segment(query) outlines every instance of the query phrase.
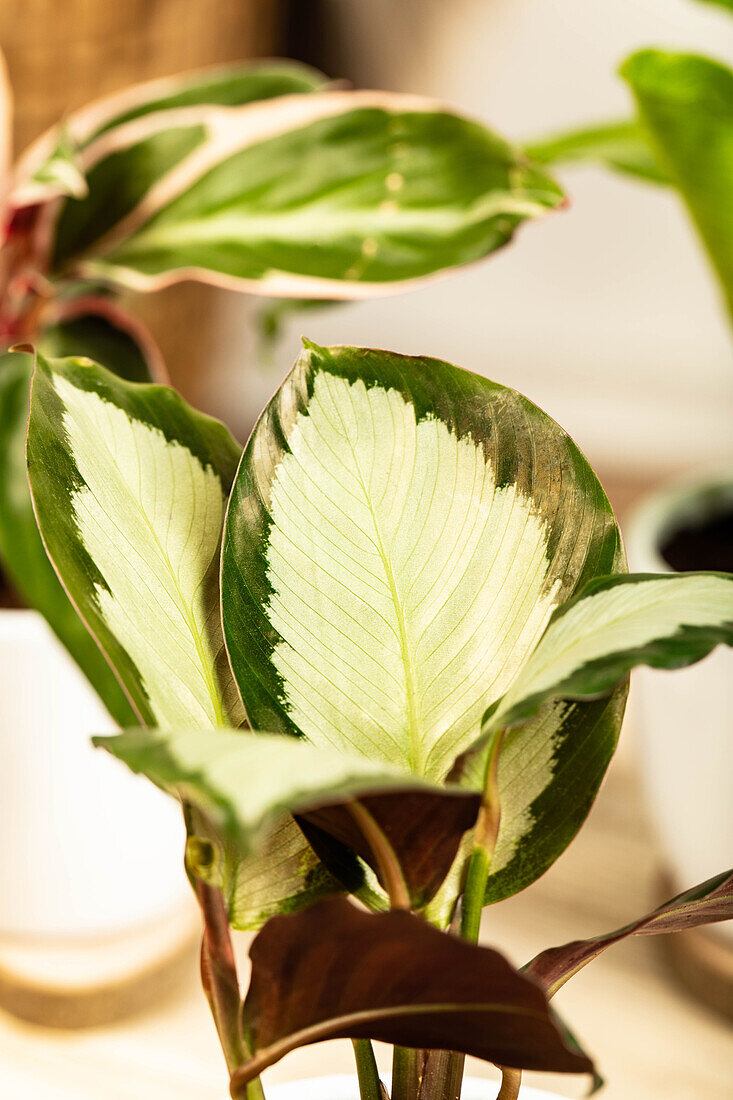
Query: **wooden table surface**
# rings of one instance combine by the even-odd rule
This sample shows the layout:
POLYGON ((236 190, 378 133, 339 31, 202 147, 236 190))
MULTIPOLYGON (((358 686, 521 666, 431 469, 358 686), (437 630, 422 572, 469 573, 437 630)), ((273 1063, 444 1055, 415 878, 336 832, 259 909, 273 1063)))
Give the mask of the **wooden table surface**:
MULTIPOLYGON (((730 1025, 690 999, 666 973, 653 939, 636 939, 613 948, 569 984, 558 997, 558 1007, 594 1056, 607 1080, 605 1100, 730 1100, 733 1095, 733 1034, 730 1025)), ((117 1025, 69 1034, 22 1024, 7 1016, 0 1016, 0 1097, 4 1100, 226 1100, 227 1082, 212 1025, 199 986, 194 957, 179 990, 154 1008, 117 1025)), ((606 782, 587 824, 573 845, 544 877, 520 895, 486 911, 482 931, 484 942, 498 946, 519 965, 545 946, 609 930, 648 909, 654 901, 656 863, 629 754, 622 755, 606 782)), ((333 1042, 295 1052, 266 1074, 265 1083, 324 1073, 352 1071, 350 1044, 333 1042)), ((581 1079, 528 1075, 528 1081, 565 1096, 583 1096, 588 1083, 581 1079)), ((491 1076, 491 1071, 478 1062, 470 1067, 478 1076, 491 1076)), ((380 1066, 388 1068, 387 1050, 379 1050, 380 1066)), ((493 1100, 496 1088, 487 1081, 486 1100, 493 1100)), ((237 949, 246 954, 247 937, 241 936, 237 949)))

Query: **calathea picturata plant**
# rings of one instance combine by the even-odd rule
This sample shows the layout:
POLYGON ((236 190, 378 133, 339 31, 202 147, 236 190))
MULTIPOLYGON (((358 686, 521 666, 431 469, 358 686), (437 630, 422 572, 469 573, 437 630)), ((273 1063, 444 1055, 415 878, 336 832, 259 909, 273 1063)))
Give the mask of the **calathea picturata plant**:
POLYGON ((548 1003, 555 990, 605 948, 628 935, 673 931, 733 915, 733 873, 723 874, 610 935, 549 949, 517 972, 494 950, 477 945, 480 911, 528 886, 559 856, 581 826, 616 747, 632 666, 672 668, 690 664, 733 637, 733 575, 710 573, 628 575, 615 516, 588 462, 558 425, 517 392, 443 362, 373 350, 305 344, 301 356, 263 413, 243 453, 223 425, 193 410, 167 387, 123 381, 89 359, 37 360, 31 395, 27 448, 29 478, 41 535, 59 577, 126 694, 138 727, 97 742, 182 801, 187 827, 186 865, 204 916, 202 972, 236 1098, 261 1096, 260 1073, 295 1047, 336 1036, 353 1039, 363 1100, 382 1096, 370 1040, 394 1044, 392 1100, 456 1100, 467 1053, 503 1066, 502 1100, 518 1095, 523 1068, 589 1073, 593 1064, 548 1003), (229 935, 229 928, 255 929, 250 990, 241 998, 229 935))
MULTIPOLYGON (((0 351, 30 339, 48 355, 87 354, 130 381, 160 379, 163 366, 148 334, 127 312, 122 293, 153 291, 184 279, 194 279, 268 297, 355 299, 395 292, 455 266, 480 259, 509 241, 520 222, 541 216, 563 203, 563 192, 544 171, 481 124, 417 96, 334 89, 319 72, 287 61, 228 66, 141 85, 87 107, 35 143, 14 166, 0 163, 3 235, 0 250, 0 351)), ((0 358, 0 566, 29 605, 42 612, 119 722, 129 724, 135 716, 57 582, 38 539, 25 482, 23 450, 29 379, 27 359, 0 358)), ((8 89, 0 106, 0 128, 10 120, 8 89)))

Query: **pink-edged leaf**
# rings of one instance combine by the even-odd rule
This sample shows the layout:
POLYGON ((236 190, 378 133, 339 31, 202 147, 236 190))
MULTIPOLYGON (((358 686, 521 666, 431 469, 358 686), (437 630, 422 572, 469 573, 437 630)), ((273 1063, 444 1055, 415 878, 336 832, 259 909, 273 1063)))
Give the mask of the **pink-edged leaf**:
POLYGON ((87 165, 82 153, 92 141, 127 123, 153 115, 157 117, 152 129, 161 132, 166 130, 168 113, 182 109, 211 106, 232 107, 277 96, 311 92, 325 86, 326 78, 315 70, 295 62, 283 60, 246 62, 216 66, 141 83, 96 100, 70 115, 61 126, 55 125, 38 138, 23 154, 17 165, 11 202, 17 208, 62 197, 82 198, 86 196, 85 170, 87 165))
POLYGON ((649 914, 613 932, 586 940, 578 940, 544 951, 535 957, 523 970, 541 984, 550 997, 572 976, 609 947, 632 935, 651 935, 676 932, 702 925, 733 918, 733 870, 723 873, 678 895, 649 914))

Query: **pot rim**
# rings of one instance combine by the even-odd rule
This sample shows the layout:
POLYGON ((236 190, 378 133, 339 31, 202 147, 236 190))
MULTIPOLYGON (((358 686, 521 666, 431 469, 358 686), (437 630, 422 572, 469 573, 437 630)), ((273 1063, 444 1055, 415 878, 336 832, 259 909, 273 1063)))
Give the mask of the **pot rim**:
MULTIPOLYGON (((312 1093, 319 1100, 358 1100, 359 1094, 356 1074, 327 1074, 274 1083, 266 1087, 267 1100, 308 1100, 312 1093)), ((465 1100, 494 1100, 500 1083, 496 1078, 466 1076, 463 1083, 464 1087, 462 1094, 465 1100)), ((520 1095, 520 1100, 562 1100, 562 1095, 535 1089, 529 1086, 523 1086, 520 1095)))
POLYGON ((675 530, 687 523, 715 514, 726 508, 733 508, 733 469, 728 469, 692 477, 687 477, 647 495, 635 510, 627 527, 627 542, 632 556, 642 560, 631 563, 637 568, 650 571, 670 573, 675 572, 661 555, 660 547, 665 538, 675 530))

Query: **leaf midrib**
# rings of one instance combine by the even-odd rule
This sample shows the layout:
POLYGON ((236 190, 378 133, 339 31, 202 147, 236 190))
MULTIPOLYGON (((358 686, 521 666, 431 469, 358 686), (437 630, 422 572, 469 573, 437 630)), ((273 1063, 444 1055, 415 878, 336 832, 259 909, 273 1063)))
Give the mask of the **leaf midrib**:
POLYGON ((435 1002, 424 1004, 407 1003, 386 1008, 378 1008, 343 1014, 301 1029, 260 1049, 249 1062, 244 1064, 235 1075, 237 1085, 243 1084, 257 1076, 265 1069, 296 1048, 324 1040, 345 1029, 358 1026, 363 1023, 377 1022, 405 1015, 423 1015, 477 1013, 498 1013, 532 1018, 544 1023, 546 1019, 543 1013, 524 1006, 520 1006, 499 1002, 461 1004, 435 1002))
MULTIPOLYGON (((397 622, 397 630, 404 675, 407 710, 407 719, 409 739, 408 764, 412 773, 423 776, 425 763, 418 713, 416 676, 408 641, 405 614, 390 559, 385 547, 378 518, 372 504, 372 500, 362 473, 352 439, 347 430, 339 410, 339 415, 344 435, 352 455, 355 469, 362 492, 374 526, 377 550, 385 573, 397 622)), ((338 410, 338 405, 334 401, 334 407, 338 410)))

